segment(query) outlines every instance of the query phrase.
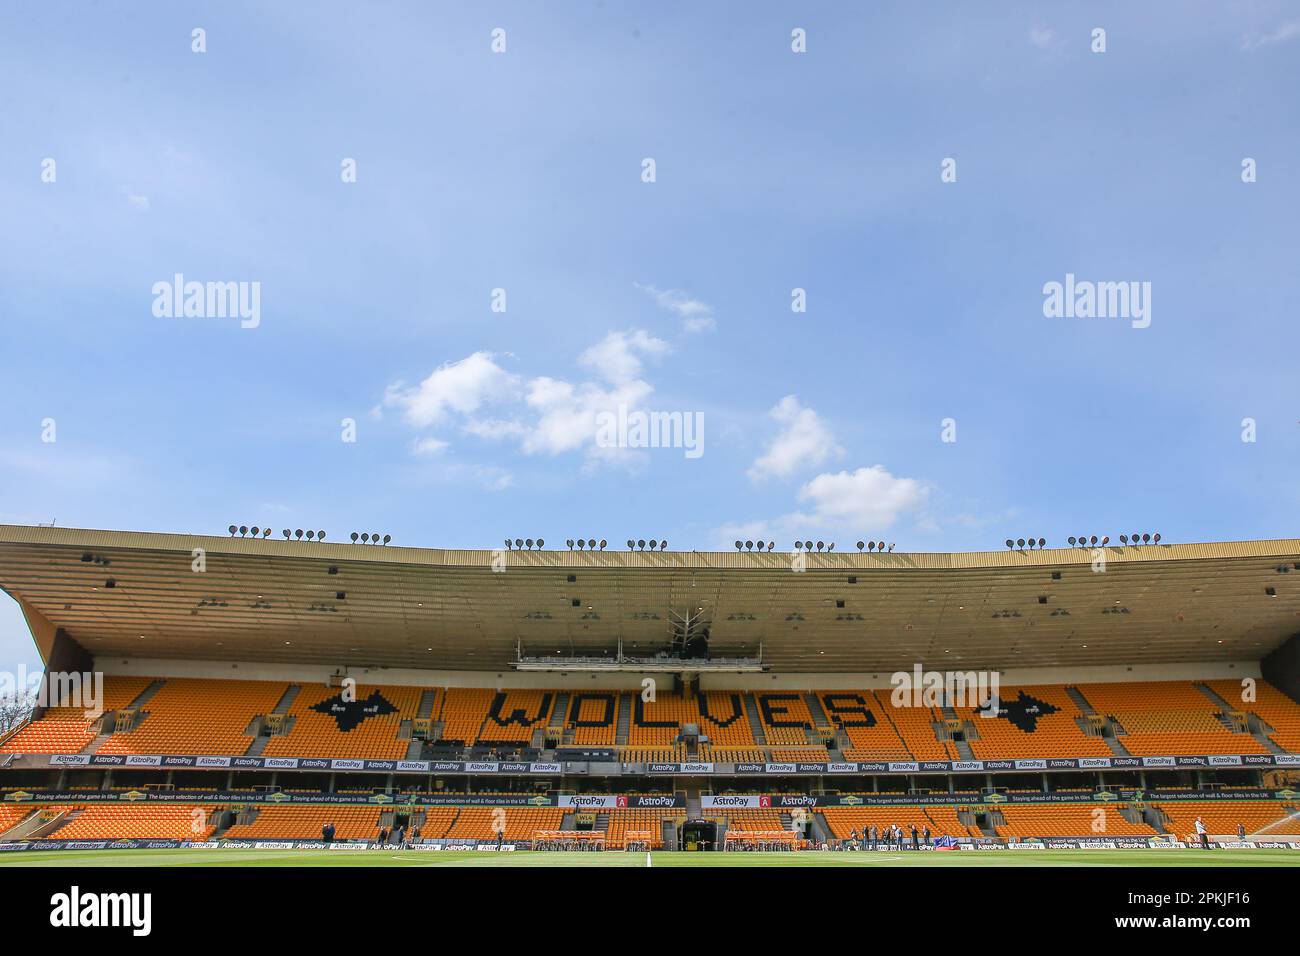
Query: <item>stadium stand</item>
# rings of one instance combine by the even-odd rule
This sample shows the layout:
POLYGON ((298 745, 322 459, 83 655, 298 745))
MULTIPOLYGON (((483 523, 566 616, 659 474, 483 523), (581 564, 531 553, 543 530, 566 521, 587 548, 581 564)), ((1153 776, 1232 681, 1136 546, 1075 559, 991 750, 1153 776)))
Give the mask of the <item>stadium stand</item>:
POLYGON ((1264 753, 1267 749, 1248 734, 1233 732, 1216 719, 1214 704, 1191 683, 1180 681, 1141 682, 1085 685, 1082 690, 1091 705, 1118 725, 1118 739, 1130 753, 1137 755, 1177 754, 1264 753))
POLYGON ((52 835, 65 840, 142 839, 205 840, 216 830, 216 825, 210 821, 211 807, 168 805, 150 805, 73 807, 68 819, 52 835))
POLYGON ((688 701, 679 694, 659 692, 652 701, 644 700, 641 694, 632 695, 632 717, 629 727, 628 745, 638 748, 672 745, 679 737, 682 724, 694 721, 699 713, 695 700, 688 701))
POLYGON ((620 709, 620 694, 613 691, 584 691, 572 695, 569 701, 566 722, 566 738, 571 731, 573 744, 591 746, 615 746, 620 709))
POLYGON ((960 718, 971 727, 975 736, 969 742, 976 759, 1025 759, 1070 756, 1107 756, 1112 752, 1100 737, 1086 733, 1079 724, 1083 714, 1064 686, 1045 686, 1004 687, 999 689, 1000 709, 998 717, 987 717, 976 707, 955 708, 960 718))
POLYGON ((381 808, 374 807, 278 806, 264 806, 253 810, 254 817, 249 823, 237 823, 228 828, 224 835, 227 839, 267 840, 284 839, 315 840, 321 838, 323 827, 328 823, 335 825, 335 840, 350 840, 373 839, 378 831, 381 808))
MULTIPOLYGON (((47 708, 42 716, 19 730, 0 745, 0 753, 36 753, 69 754, 80 753, 95 740, 96 734, 93 728, 100 716, 86 717, 85 708, 76 707, 47 708)), ((122 677, 107 677, 104 682, 104 700, 101 705, 104 716, 127 706, 144 692, 152 682, 150 678, 122 677)))
POLYGON ((881 706, 871 691, 820 691, 817 695, 823 710, 834 727, 843 731, 851 745, 843 749, 845 759, 867 761, 905 761, 914 759, 893 722, 883 716, 881 706))
POLYGON ((769 745, 805 745, 809 743, 808 731, 813 728, 813 719, 804 694, 792 691, 780 692, 758 692, 755 696, 765 738, 769 745))
POLYGON ((462 809, 447 832, 446 838, 453 839, 492 841, 496 839, 498 825, 502 828, 505 841, 524 841, 531 840, 536 830, 559 830, 565 812, 555 808, 512 807, 502 808, 468 807, 462 809))
POLYGON ((0 803, 0 836, 26 818, 31 811, 32 807, 20 806, 6 806, 0 803))
POLYGON ((1153 798, 1154 805, 1163 813, 1167 832, 1186 842, 1196 842, 1195 820, 1200 816, 1210 836, 1236 840, 1238 825, 1244 826, 1247 836, 1258 834, 1264 839, 1286 839, 1300 834, 1300 806, 1289 804, 1280 806, 1276 802, 1258 801, 1235 801, 1228 803, 1210 801, 1160 802, 1158 795, 1153 798))
POLYGON ((621 808, 608 811, 608 824, 606 834, 607 846, 611 849, 623 849, 626 845, 628 832, 649 832, 651 849, 663 848, 663 824, 666 819, 678 825, 686 819, 686 813, 681 810, 633 808, 621 808))
POLYGON ((746 763, 744 762, 762 763, 767 762, 768 754, 763 748, 755 747, 733 747, 715 746, 708 744, 701 744, 699 750, 699 756, 701 760, 711 762, 746 763))
POLYGON ((906 746, 912 760, 957 760, 957 753, 950 743, 939 739, 934 726, 942 722, 941 716, 930 707, 890 707, 887 691, 877 691, 876 696, 885 719, 891 723, 906 746))
POLYGON ((244 754, 253 739, 248 729, 254 718, 273 709, 288 685, 282 683, 222 680, 167 679, 143 707, 134 730, 114 733, 96 751, 103 754, 244 754))
POLYGON ((681 745, 674 747, 651 748, 637 747, 625 747, 619 749, 620 758, 621 762, 630 763, 669 762, 683 762, 689 759, 687 746, 681 745))
POLYGON ((954 809, 950 807, 919 807, 892 806, 888 807, 829 807, 817 811, 827 823, 836 839, 847 841, 855 830, 860 838, 871 826, 882 828, 897 825, 906 831, 906 838, 910 841, 910 826, 915 825, 920 835, 928 826, 932 836, 979 836, 978 830, 972 830, 958 820, 954 809))
MULTIPOLYGON (((962 759, 958 740, 948 739, 959 730, 975 760, 1109 755, 1114 752, 1148 755, 1265 754, 1270 743, 1281 751, 1300 751, 1300 706, 1264 681, 1257 681, 1258 700, 1234 705, 1242 690, 1235 681, 1126 683, 1001 687, 999 716, 986 718, 975 706, 954 708, 947 717, 939 707, 893 707, 888 690, 818 691, 814 695, 836 737, 836 752, 824 747, 803 692, 709 692, 688 697, 664 692, 653 702, 611 691, 581 691, 570 696, 563 730, 566 746, 620 747, 625 762, 681 762, 691 758, 719 762, 800 762, 962 759), (697 724, 704 738, 694 758, 679 740, 685 724, 697 724), (757 714, 767 745, 755 743, 748 711, 757 714), (620 725, 627 727, 627 745, 616 744, 620 725), (1110 743, 1101 735, 1103 727, 1114 729, 1110 743)), ((13 733, 0 747, 0 753, 81 753, 105 733, 95 752, 107 755, 169 753, 241 755, 246 753, 262 731, 265 756, 400 759, 407 754, 422 695, 432 694, 431 723, 441 729, 437 746, 447 753, 473 747, 475 757, 509 757, 541 742, 563 691, 359 686, 353 702, 341 700, 341 689, 318 684, 248 681, 112 677, 106 681, 104 727, 74 708, 53 708, 13 733), (135 714, 125 708, 156 684, 135 714), (288 691, 293 699, 282 714, 272 715, 288 691)))
POLYGON ((339 688, 317 685, 304 685, 288 710, 292 723, 288 733, 270 738, 262 752, 269 756, 398 759, 405 755, 410 741, 398 738, 402 722, 412 720, 417 713, 421 694, 420 688, 356 686, 354 701, 348 702, 341 699, 339 688))
POLYGON ((757 746, 745 707, 745 700, 750 695, 735 691, 707 691, 697 696, 698 721, 701 733, 708 738, 710 745, 714 748, 751 750, 757 746))
POLYGON ((477 741, 481 744, 510 743, 526 744, 530 743, 535 732, 546 727, 554 705, 557 694, 551 691, 533 690, 512 690, 494 692, 477 741))
POLYGON ((735 809, 711 815, 716 819, 725 820, 728 830, 736 830, 773 831, 789 829, 783 822, 779 811, 768 809, 735 809))
POLYGON ((419 827, 421 839, 437 839, 445 837, 454 823, 460 811, 459 807, 431 807, 424 810, 422 816, 417 816, 413 825, 419 827))
POLYGON ((1208 681, 1207 686, 1227 703, 1230 710, 1237 710, 1255 716, 1271 729, 1266 736, 1285 751, 1295 753, 1300 752, 1300 706, 1270 684, 1262 680, 1252 682, 1256 699, 1252 701, 1242 700, 1244 691, 1241 682, 1225 680, 1208 681))
POLYGON ((769 749, 773 762, 826 762, 831 758, 825 747, 778 747, 769 749))
POLYGON ((477 740, 485 722, 496 692, 486 688, 450 688, 443 694, 441 710, 438 715, 442 725, 440 743, 471 744, 477 740))
POLYGON ((382 826, 444 845, 504 841, 556 850, 635 847, 788 851, 893 825, 939 837, 995 843, 1037 838, 1189 839, 1199 815, 1215 837, 1300 838, 1300 712, 1294 594, 1279 562, 1300 570, 1300 541, 1122 550, 1120 575, 1092 576, 1085 552, 944 556, 834 554, 812 575, 773 574, 775 555, 517 553, 525 574, 489 575, 486 554, 202 538, 222 568, 178 599, 175 577, 190 559, 189 538, 96 532, 0 526, 0 586, 28 605, 42 657, 129 674, 106 676, 102 719, 73 708, 39 709, 0 740, 0 832, 14 854, 47 841, 140 839, 316 842, 331 822, 337 839, 371 843, 382 826), (894 699, 892 666, 921 680, 917 658, 953 643, 950 660, 1010 662, 992 717, 968 701, 894 699), (1210 611, 1184 598, 1203 579, 1229 590, 1210 611), (880 627, 907 629, 889 640, 835 622, 865 620, 878 602, 880 627), (100 592, 95 560, 112 561, 122 586, 100 592), (676 613, 687 588, 708 638, 676 613), (588 626, 559 608, 599 607, 606 623, 588 626), (1089 613, 1114 608, 1118 586, 1134 612, 1129 618, 1089 613), (1151 645, 1133 655, 1134 624, 1150 632, 1151 645), (299 620, 286 607, 344 612, 299 620), (657 674, 654 700, 640 696, 645 673, 657 674), (1088 642, 1087 668, 1074 667, 1076 643, 1088 642), (887 561, 887 575, 846 590, 887 561), (274 601, 258 602, 274 566, 274 601), (337 594, 336 608, 319 604, 321 590, 337 594))
POLYGON ((996 831, 1000 836, 1021 838, 1036 837, 1077 837, 1092 838, 1115 837, 1152 837, 1157 832, 1149 825, 1127 819, 1117 807, 1109 806, 1054 805, 1041 806, 1004 805, 999 809, 1005 823, 997 825, 996 831))

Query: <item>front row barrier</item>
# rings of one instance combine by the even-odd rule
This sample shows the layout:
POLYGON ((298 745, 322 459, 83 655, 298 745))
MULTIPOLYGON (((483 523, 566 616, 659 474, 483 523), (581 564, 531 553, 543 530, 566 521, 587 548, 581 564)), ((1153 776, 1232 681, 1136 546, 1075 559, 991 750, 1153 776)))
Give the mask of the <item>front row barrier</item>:
POLYGON ((653 849, 653 835, 651 830, 627 830, 624 834, 624 850, 629 851, 649 851, 653 849))
POLYGON ((533 832, 530 848, 534 850, 583 850, 596 851, 605 849, 606 835, 604 831, 560 830, 537 830, 533 832))
POLYGON ((741 831, 729 830, 725 833, 723 851, 739 850, 782 851, 792 851, 797 848, 800 837, 796 832, 787 830, 741 831))

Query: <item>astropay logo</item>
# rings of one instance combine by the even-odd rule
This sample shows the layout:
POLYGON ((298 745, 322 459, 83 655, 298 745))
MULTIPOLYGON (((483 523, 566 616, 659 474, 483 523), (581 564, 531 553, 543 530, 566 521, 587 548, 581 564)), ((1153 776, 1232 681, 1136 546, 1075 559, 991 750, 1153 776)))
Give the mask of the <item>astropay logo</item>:
POLYGON ((675 805, 673 796, 647 796, 639 798, 636 805, 641 808, 671 807, 675 805))
POLYGON ((749 797, 738 795, 721 795, 714 798, 713 805, 720 808, 727 807, 743 808, 749 806, 749 797))
POLYGON ((95 928, 128 927, 136 937, 149 936, 151 928, 152 895, 148 893, 82 893, 77 885, 73 885, 68 893, 56 893, 51 898, 50 925, 57 928, 95 928))

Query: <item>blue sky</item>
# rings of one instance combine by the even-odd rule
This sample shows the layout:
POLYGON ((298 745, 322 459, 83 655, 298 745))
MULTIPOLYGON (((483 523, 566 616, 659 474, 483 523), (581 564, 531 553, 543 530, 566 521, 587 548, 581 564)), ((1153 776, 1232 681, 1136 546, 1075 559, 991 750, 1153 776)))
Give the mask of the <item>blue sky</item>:
MULTIPOLYGON (((1171 542, 1300 535, 1300 404, 1296 401, 1300 170, 1300 9, 1284 3, 1156 4, 870 4, 505 4, 210 4, 13 2, 0 11, 0 522, 219 533, 230 523, 388 532, 403 545, 493 547, 504 537, 667 537, 673 548, 726 549, 735 537, 895 540, 900 550, 996 549, 1004 537, 1158 530, 1171 542), (635 409, 703 414, 705 450, 596 448, 591 417, 624 401, 635 409), (1069 274, 1097 281, 1151 282, 1151 323, 1043 316, 1043 285, 1069 274), (154 316, 152 287, 179 272, 192 281, 260 282, 260 322, 154 316), (791 52, 792 29, 806 30, 807 53, 791 52), (940 182, 941 162, 956 159, 957 182, 940 182), (1241 441, 1244 417, 1257 420, 1258 441, 1241 441), (791 311, 793 288, 806 289, 807 312, 791 311), (206 53, 191 51, 193 28, 206 30, 206 53), (956 442, 940 441, 943 419, 956 420, 956 442), (1245 157, 1257 162, 1257 182, 1241 182, 1245 157), (1106 52, 1091 52, 1095 27, 1106 30, 1106 52), (656 182, 642 182, 643 159, 654 158, 656 182), (351 158, 358 181, 343 183, 340 164, 351 158)), ((25 628, 9 600, 0 609, 0 668, 36 662, 25 628)))

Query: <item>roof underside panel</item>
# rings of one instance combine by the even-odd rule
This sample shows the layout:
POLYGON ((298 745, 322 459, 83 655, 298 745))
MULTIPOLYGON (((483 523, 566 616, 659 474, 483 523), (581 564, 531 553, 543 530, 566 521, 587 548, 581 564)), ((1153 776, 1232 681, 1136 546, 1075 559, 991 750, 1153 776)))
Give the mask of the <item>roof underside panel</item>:
POLYGON ((510 551, 495 553, 193 536, 0 526, 0 584, 96 655, 477 670, 507 667, 521 645, 529 656, 613 653, 620 638, 627 653, 648 654, 669 644, 675 622, 690 614, 707 624, 711 656, 755 656, 776 672, 878 672, 922 664, 939 669, 984 669, 1260 659, 1300 629, 1300 540, 1105 548, 1104 570, 1095 570, 1094 551, 1082 549, 945 554, 810 554, 801 573, 787 553, 510 551))

